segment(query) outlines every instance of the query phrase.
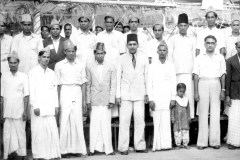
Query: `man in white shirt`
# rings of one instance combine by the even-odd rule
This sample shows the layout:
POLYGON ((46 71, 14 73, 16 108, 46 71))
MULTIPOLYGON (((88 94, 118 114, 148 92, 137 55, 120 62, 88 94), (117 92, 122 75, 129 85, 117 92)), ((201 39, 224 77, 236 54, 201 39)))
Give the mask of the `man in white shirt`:
POLYGON ((21 17, 21 26, 23 31, 14 37, 13 40, 11 50, 12 51, 10 52, 15 51, 18 53, 19 58, 21 62, 19 65, 19 71, 23 72, 27 75, 29 71, 38 64, 38 53, 43 47, 42 41, 40 37, 31 32, 33 23, 32 20, 31 15, 27 14, 23 14, 21 17))
POLYGON ((145 126, 144 115, 145 109, 144 102, 148 103, 147 81, 148 67, 149 64, 147 56, 138 51, 138 39, 136 34, 127 34, 127 42, 128 52, 122 55, 119 62, 117 70, 117 92, 116 94, 117 102, 120 106, 120 115, 119 136, 118 149, 122 155, 127 155, 129 146, 129 131, 131 120, 132 112, 134 119, 134 147, 136 152, 147 153, 144 132, 145 126))
POLYGON ((216 28, 216 21, 218 17, 218 15, 213 11, 208 11, 205 16, 207 23, 207 27, 199 31, 199 33, 197 33, 197 42, 196 51, 196 55, 198 55, 205 52, 204 43, 204 41, 205 37, 209 35, 213 35, 217 39, 217 43, 215 51, 220 53, 225 56, 225 44, 223 31, 220 29, 216 28))
POLYGON ((115 154, 113 150, 112 143, 111 120, 111 111, 114 106, 115 102, 116 92, 116 69, 113 64, 105 61, 104 58, 106 53, 104 43, 98 42, 94 51, 95 58, 95 62, 89 64, 86 68, 88 82, 87 83, 87 108, 91 111, 90 124, 90 151, 89 155, 93 155, 95 151, 104 152, 108 155, 113 155, 115 154))
POLYGON ((33 159, 54 159, 54 158, 58 159, 61 157, 58 130, 55 116, 58 117, 59 106, 58 102, 57 83, 57 79, 55 74, 53 70, 52 70, 47 67, 50 59, 50 52, 49 47, 40 51, 38 55, 38 59, 39 63, 37 66, 30 70, 29 75, 30 105, 31 103, 31 121, 32 151, 33 159))
POLYGON ((9 55, 12 43, 13 38, 10 36, 5 34, 6 26, 6 21, 5 17, 1 14, 0 15, 0 43, 1 49, 0 47, 1 51, 1 68, 0 72, 3 74, 5 72, 9 72, 9 68, 7 58, 8 54, 9 55))
POLYGON ((149 66, 148 79, 148 87, 149 101, 149 105, 152 111, 153 117, 154 128, 153 151, 159 150, 170 149, 172 148, 171 127, 170 118, 170 104, 173 105, 175 104, 174 100, 176 95, 176 75, 174 65, 166 59, 167 59, 168 48, 165 42, 163 42, 158 46, 158 50, 157 52, 159 56, 159 60, 149 66))
POLYGON ((70 23, 66 23, 64 26, 64 29, 65 39, 69 39, 72 33, 72 25, 70 23))
POLYGON ((194 89, 193 78, 192 74, 195 56, 195 52, 196 40, 191 36, 187 34, 187 31, 189 27, 187 14, 183 13, 178 16, 178 24, 177 26, 179 30, 179 33, 173 36, 169 41, 169 55, 168 57, 170 61, 172 61, 175 67, 176 74, 177 78, 177 83, 184 83, 186 86, 186 96, 188 97, 190 106, 190 114, 191 118, 194 118, 195 109, 194 108, 194 89))
POLYGON ((76 48, 74 44, 69 39, 64 42, 64 51, 66 55, 65 59, 57 63, 55 67, 55 72, 57 76, 58 80, 59 103, 61 107, 60 120, 60 142, 61 154, 63 154, 63 158, 68 158, 72 155, 77 156, 81 156, 81 155, 85 156, 87 154, 85 140, 83 130, 83 125, 82 110, 86 110, 86 102, 85 95, 86 81, 87 83, 85 68, 84 64, 79 61, 76 57, 76 48))
POLYGON ((10 72, 6 72, 1 78, 1 102, 3 102, 3 111, 1 116, 5 119, 4 122, 3 132, 4 148, 4 160, 10 158, 10 155, 15 155, 24 157, 27 155, 26 148, 26 134, 25 129, 27 117, 27 108, 29 99, 28 80, 27 75, 19 71, 18 70, 18 66, 20 61, 16 52, 14 50, 7 58, 9 64, 10 72))
POLYGON ((205 43, 206 53, 203 53, 198 56, 197 57, 194 64, 194 71, 193 69, 194 77, 194 95, 195 101, 198 101, 199 126, 197 145, 200 150, 208 147, 208 144, 215 149, 220 149, 220 101, 225 99, 225 84, 226 64, 223 55, 219 54, 217 49, 215 52, 215 49, 217 44, 217 40, 214 36, 210 35, 204 39, 205 43), (210 123, 208 123, 208 118, 210 112, 210 123))

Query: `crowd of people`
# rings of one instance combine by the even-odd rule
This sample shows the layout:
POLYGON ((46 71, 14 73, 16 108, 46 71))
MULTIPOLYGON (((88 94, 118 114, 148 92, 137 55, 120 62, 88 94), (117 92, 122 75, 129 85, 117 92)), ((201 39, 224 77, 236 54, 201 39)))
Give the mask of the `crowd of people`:
POLYGON ((121 22, 116 22, 113 16, 107 14, 104 18, 104 28, 97 26, 96 31, 97 35, 90 31, 91 17, 87 15, 80 15, 78 20, 80 28, 72 35, 73 26, 69 23, 63 25, 64 37, 60 36, 62 27, 56 19, 52 20, 50 27, 46 26, 41 26, 41 36, 32 33, 32 17, 28 14, 22 15, 21 22, 22 32, 13 37, 5 34, 6 26, 6 19, 0 14, 1 64, 1 117, 4 121, 3 130, 4 159, 9 159, 15 155, 23 159, 27 159, 26 142, 26 133, 25 129, 27 120, 31 120, 31 149, 34 160, 68 158, 72 156, 92 156, 97 152, 102 152, 108 155, 115 155, 112 144, 111 120, 119 116, 118 152, 122 155, 128 155, 129 149, 131 116, 133 116, 134 126, 134 150, 139 153, 148 153, 145 138, 145 107, 148 103, 154 126, 152 151, 167 150, 172 149, 172 139, 174 138, 176 149, 184 148, 189 149, 189 132, 191 119, 195 118, 195 111, 198 116, 198 135, 196 147, 200 150, 210 147, 220 149, 220 109, 221 101, 225 102, 225 112, 228 116, 228 124, 227 143, 229 149, 240 148, 240 16, 233 16, 231 24, 232 32, 231 36, 225 38, 221 30, 216 28, 215 24, 218 16, 214 11, 208 11, 206 15, 207 27, 202 29, 195 38, 188 34, 189 23, 187 13, 179 14, 177 23, 178 33, 167 39, 163 37, 164 29, 163 24, 153 24, 154 38, 151 39, 139 29, 141 19, 136 15, 132 15, 129 19, 129 26, 123 26, 121 22), (83 115, 87 110, 90 114, 89 152, 87 149, 84 136, 83 115), (196 112, 194 102, 198 104, 196 112))

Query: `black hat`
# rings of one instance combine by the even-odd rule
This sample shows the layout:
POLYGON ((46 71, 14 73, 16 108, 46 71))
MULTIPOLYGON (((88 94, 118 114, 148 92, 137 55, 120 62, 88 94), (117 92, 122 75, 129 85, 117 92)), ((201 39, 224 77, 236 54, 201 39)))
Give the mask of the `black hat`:
POLYGON ((127 37, 127 43, 130 41, 136 41, 138 44, 138 39, 137 34, 128 34, 127 37))
POLYGON ((189 24, 188 23, 188 15, 184 13, 183 13, 179 15, 178 18, 178 24, 183 23, 189 24))

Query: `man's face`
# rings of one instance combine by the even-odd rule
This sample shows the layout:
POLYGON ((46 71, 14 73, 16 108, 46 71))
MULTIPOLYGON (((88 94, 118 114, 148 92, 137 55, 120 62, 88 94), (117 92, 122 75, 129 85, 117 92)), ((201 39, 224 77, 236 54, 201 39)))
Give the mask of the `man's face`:
POLYGON ((49 31, 47 27, 43 27, 41 33, 42 38, 44 39, 48 37, 49 35, 49 31))
POLYGON ((9 58, 8 62, 9 66, 11 72, 16 72, 18 69, 19 62, 17 58, 9 58))
POLYGON ((233 21, 231 25, 232 31, 235 32, 239 32, 240 28, 240 21, 233 21))
POLYGON ((123 26, 121 25, 117 25, 115 29, 116 30, 122 33, 123 31, 123 26))
POLYGON ((65 25, 64 34, 65 32, 65 37, 70 37, 72 33, 72 26, 71 25, 67 25, 66 27, 65 25))
POLYGON ((209 26, 214 26, 216 22, 217 18, 215 17, 213 12, 209 12, 206 18, 208 25, 209 26))
POLYGON ((86 17, 81 17, 79 22, 81 30, 82 29, 83 30, 87 30, 89 28, 90 22, 86 17))
POLYGON ((105 52, 102 50, 96 50, 96 53, 93 55, 95 55, 95 59, 98 63, 102 64, 100 63, 103 63, 105 55, 105 52))
POLYGON ((60 31, 60 26, 58 25, 53 25, 51 29, 51 33, 53 37, 58 37, 60 35, 61 29, 60 31))
POLYGON ((39 63, 43 66, 47 67, 48 64, 50 60, 50 53, 46 52, 41 56, 39 56, 39 63))
POLYGON ((96 35, 101 32, 104 31, 99 27, 97 27, 96 30, 96 35))
POLYGON ((104 23, 105 23, 106 30, 108 31, 112 31, 114 27, 114 20, 111 18, 107 18, 104 23))
POLYGON ((137 52, 138 44, 136 41, 130 41, 127 43, 127 47, 129 51, 131 54, 135 54, 137 52))
POLYGON ((182 35, 186 35, 187 34, 187 30, 189 26, 187 23, 181 23, 179 24, 178 25, 179 33, 182 35))
POLYGON ((236 48, 238 54, 240 54, 240 42, 237 43, 235 48, 236 48))
POLYGON ((204 45, 205 45, 206 51, 209 52, 214 52, 215 49, 217 44, 216 44, 215 40, 211 38, 207 38, 204 45))
POLYGON ((159 58, 160 59, 166 59, 166 58, 168 51, 167 47, 165 46, 159 46, 158 49, 157 54, 158 52, 159 58))
POLYGON ((69 48, 65 50, 66 58, 70 61, 74 61, 76 57, 76 51, 74 47, 70 48, 69 48))
POLYGON ((22 22, 22 29, 24 33, 30 33, 32 29, 32 22, 22 22))
POLYGON ((162 26, 160 25, 155 25, 153 32, 155 36, 156 39, 161 38, 162 38, 163 32, 164 32, 162 26))
POLYGON ((129 32, 130 29, 126 27, 123 29, 123 33, 125 33, 129 32))
POLYGON ((3 34, 4 33, 6 28, 4 23, 2 22, 0 22, 0 34, 3 34))
POLYGON ((129 22, 130 30, 132 31, 136 31, 138 29, 139 23, 137 18, 132 18, 129 22))

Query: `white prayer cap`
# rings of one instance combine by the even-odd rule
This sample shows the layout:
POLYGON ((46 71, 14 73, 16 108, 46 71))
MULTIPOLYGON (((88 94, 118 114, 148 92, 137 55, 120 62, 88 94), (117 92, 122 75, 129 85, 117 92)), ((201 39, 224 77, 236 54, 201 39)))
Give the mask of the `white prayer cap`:
POLYGON ((60 27, 60 24, 58 20, 54 18, 51 22, 50 26, 53 27, 55 25, 59 25, 60 27))
POLYGON ((234 14, 232 14, 231 18, 231 22, 238 21, 240 21, 240 15, 236 13, 234 14))
POLYGON ((11 58, 16 58, 19 62, 19 57, 17 52, 16 51, 12 51, 8 56, 7 59, 9 60, 11 58))
POLYGON ((21 17, 21 22, 30 22, 31 24, 32 20, 31 15, 29 14, 23 14, 21 17))
POLYGON ((67 40, 65 40, 63 44, 64 50, 75 48, 74 49, 76 48, 72 41, 69 39, 67 40))

